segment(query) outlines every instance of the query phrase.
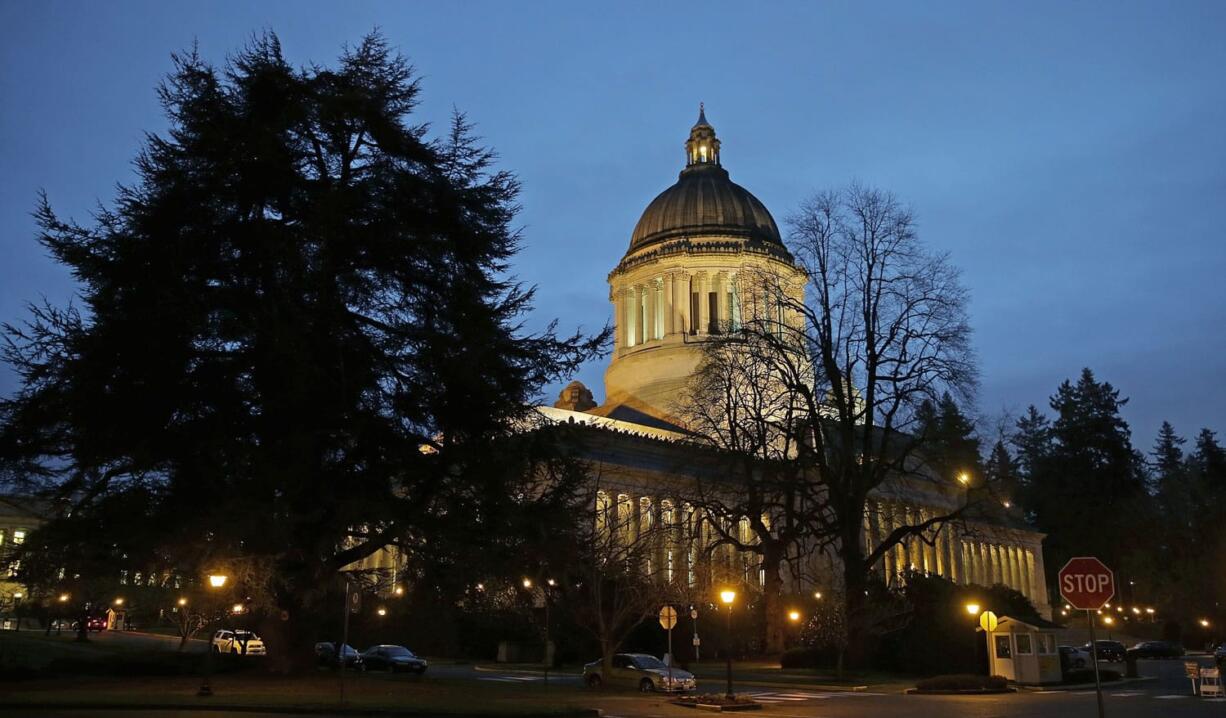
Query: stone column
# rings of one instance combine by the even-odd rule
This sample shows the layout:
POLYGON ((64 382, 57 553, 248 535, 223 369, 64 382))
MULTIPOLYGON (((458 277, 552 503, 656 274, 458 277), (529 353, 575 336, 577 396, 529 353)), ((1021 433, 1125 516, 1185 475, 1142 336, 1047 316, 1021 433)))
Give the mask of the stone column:
POLYGON ((693 277, 686 273, 679 273, 675 283, 677 291, 677 320, 681 323, 676 331, 688 333, 690 329, 689 300, 691 290, 689 282, 693 282, 693 277))
POLYGON ((648 281, 645 287, 646 298, 645 321, 646 327, 645 338, 648 342, 657 338, 658 294, 656 280, 653 279, 648 281))
POLYGON ((726 298, 728 290, 728 276, 726 272, 722 271, 716 274, 716 280, 713 290, 716 294, 717 320, 717 325, 723 332, 730 323, 730 316, 729 307, 726 298))
POLYGON ((698 315, 697 329, 699 334, 707 334, 709 329, 709 302, 708 298, 709 290, 709 276, 705 273, 698 273, 695 278, 696 289, 695 290, 698 294, 698 315))
POLYGON ((670 272, 664 275, 663 280, 663 288, 662 295, 664 299, 664 334, 667 335, 675 333, 676 314, 675 301, 674 274, 670 272))
POLYGON ((1029 567, 1026 558, 1027 550, 1023 547, 1019 546, 1017 549, 1017 556, 1019 568, 1020 590, 1028 599, 1032 599, 1032 582, 1029 567))
POLYGON ((1020 551, 1018 546, 1009 546, 1010 558, 1010 563, 1014 581, 1013 587, 1024 594, 1025 593, 1022 567, 1020 559, 1020 551))
POLYGON ((616 289, 611 289, 610 297, 613 307, 613 317, 615 349, 621 348, 625 345, 624 338, 624 319, 622 313, 622 299, 620 290, 616 289))

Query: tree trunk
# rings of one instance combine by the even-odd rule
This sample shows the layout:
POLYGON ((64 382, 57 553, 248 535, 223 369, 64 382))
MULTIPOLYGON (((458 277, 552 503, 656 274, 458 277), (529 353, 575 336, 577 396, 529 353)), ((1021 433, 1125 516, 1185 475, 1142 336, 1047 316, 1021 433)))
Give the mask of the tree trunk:
POLYGON ((864 667, 868 657, 869 626, 867 625, 866 598, 867 577, 863 565, 863 556, 859 541, 859 522, 857 521, 853 529, 844 531, 840 552, 842 554, 844 587, 844 605, 847 647, 846 656, 848 664, 853 668, 864 667))
POLYGON ((782 653, 785 649, 787 621, 780 599, 783 581, 779 574, 781 563, 781 554, 775 551, 768 551, 763 554, 763 568, 765 575, 765 585, 763 591, 763 601, 765 614, 763 624, 763 649, 766 654, 773 655, 782 653))
POLYGON ((88 624, 89 616, 88 612, 83 609, 79 616, 77 636, 76 641, 81 642, 88 642, 88 624))

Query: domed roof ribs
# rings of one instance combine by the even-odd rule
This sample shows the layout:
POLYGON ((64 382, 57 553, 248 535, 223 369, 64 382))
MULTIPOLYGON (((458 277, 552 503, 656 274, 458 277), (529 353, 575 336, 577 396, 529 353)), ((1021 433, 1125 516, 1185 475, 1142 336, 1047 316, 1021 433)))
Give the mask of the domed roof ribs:
POLYGON ((701 102, 698 122, 692 127, 685 145, 687 162, 676 183, 656 197, 647 207, 632 234, 630 250, 672 239, 705 235, 731 237, 773 245, 786 254, 776 223, 762 203, 744 188, 732 182, 720 162, 720 141, 705 115, 705 107, 701 102))

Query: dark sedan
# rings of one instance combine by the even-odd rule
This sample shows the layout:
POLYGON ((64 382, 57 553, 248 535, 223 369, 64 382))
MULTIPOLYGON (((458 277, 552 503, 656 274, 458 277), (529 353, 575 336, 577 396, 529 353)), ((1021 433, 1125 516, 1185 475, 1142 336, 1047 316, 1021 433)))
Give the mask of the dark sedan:
MULTIPOLYGON (((1112 662, 1122 662, 1125 660, 1127 649, 1121 642, 1110 640, 1099 640, 1094 643, 1096 643, 1098 660, 1112 662)), ((1083 650, 1093 655, 1092 644, 1088 642, 1083 646, 1083 650)))
POLYGON ((408 649, 402 646, 385 644, 371 647, 362 653, 363 662, 368 670, 384 670, 390 672, 411 672, 420 675, 426 671, 428 664, 426 660, 415 655, 408 649))
MULTIPOLYGON (((330 642, 315 643, 315 651, 318 666, 336 669, 340 666, 340 660, 337 654, 336 643, 330 642)), ((340 652, 345 668, 359 671, 365 668, 362 655, 351 646, 344 644, 340 652)))
POLYGON ((1144 641, 1136 644, 1127 651, 1128 655, 1138 659, 1151 658, 1178 658, 1184 656, 1184 649, 1180 644, 1164 641, 1144 641))

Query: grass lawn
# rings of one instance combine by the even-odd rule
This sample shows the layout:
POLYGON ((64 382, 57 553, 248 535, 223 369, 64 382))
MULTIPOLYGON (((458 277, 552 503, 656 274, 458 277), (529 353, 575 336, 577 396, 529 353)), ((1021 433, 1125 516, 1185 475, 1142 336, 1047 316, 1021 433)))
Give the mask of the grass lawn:
MULTIPOLYGON (((189 707, 214 704, 327 709, 340 706, 340 685, 336 673, 287 677, 243 674, 213 677, 213 697, 201 698, 195 695, 201 679, 193 676, 94 679, 54 680, 36 680, 3 686, 6 705, 165 705, 189 707)), ((568 714, 591 705, 591 693, 578 688, 484 682, 431 680, 400 675, 373 674, 346 676, 346 708, 443 715, 448 714, 503 716, 568 714)))

